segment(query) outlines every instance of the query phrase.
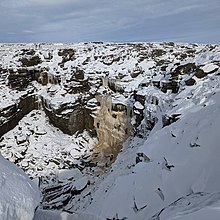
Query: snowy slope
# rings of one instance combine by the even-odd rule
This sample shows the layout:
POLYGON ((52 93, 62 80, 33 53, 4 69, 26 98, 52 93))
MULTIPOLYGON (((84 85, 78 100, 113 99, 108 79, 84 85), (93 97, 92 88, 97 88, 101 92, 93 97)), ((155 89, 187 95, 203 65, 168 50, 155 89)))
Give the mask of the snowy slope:
MULTIPOLYGON (((113 167, 114 172, 110 173, 105 179, 94 195, 94 203, 87 208, 88 212, 100 213, 101 216, 112 218, 118 213, 119 218, 127 217, 127 219, 149 219, 154 213, 178 199, 182 197, 190 194, 202 192, 209 193, 217 193, 219 201, 220 181, 219 174, 220 170, 219 165, 219 159, 220 151, 219 146, 220 104, 220 92, 210 96, 211 97, 200 105, 193 106, 180 120, 169 126, 154 132, 142 146, 137 149, 136 153, 143 153, 151 160, 135 164, 135 154, 133 154, 133 161, 131 160, 132 165, 128 174, 126 172, 122 174, 118 167, 126 167, 127 163, 123 160, 128 155, 124 154, 122 158, 119 156, 113 167), (111 187, 107 187, 110 183, 111 187), (107 192, 104 191, 108 188, 107 192)), ((200 208, 200 201, 203 198, 198 198, 197 210, 204 208, 202 205, 200 208)), ((164 218, 161 214, 160 219, 170 219, 164 218)))
POLYGON ((7 161, 0 155, 0 220, 30 220, 33 218, 35 209, 39 204, 40 200, 40 194, 39 190, 36 185, 32 182, 24 172, 13 164, 11 162, 7 161))

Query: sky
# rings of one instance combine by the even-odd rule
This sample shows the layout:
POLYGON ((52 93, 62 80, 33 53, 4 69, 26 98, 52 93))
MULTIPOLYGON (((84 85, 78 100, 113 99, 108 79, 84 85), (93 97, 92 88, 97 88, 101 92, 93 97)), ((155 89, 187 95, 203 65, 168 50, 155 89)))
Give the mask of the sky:
POLYGON ((66 43, 99 41, 112 42, 158 42, 169 41, 180 42, 203 43, 220 43, 220 0, 0 0, 1 17, 0 22, 0 43, 41 42, 61 42, 66 43))

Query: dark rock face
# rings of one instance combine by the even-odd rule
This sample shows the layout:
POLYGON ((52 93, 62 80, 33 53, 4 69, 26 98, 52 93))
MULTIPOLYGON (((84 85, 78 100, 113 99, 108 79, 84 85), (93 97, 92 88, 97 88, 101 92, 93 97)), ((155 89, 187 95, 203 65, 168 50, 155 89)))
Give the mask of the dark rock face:
POLYGON ((85 94, 86 93, 90 90, 90 86, 89 79, 85 77, 84 71, 83 70, 76 67, 77 68, 72 68, 72 76, 70 78, 66 79, 66 81, 63 85, 68 94, 76 94, 81 93, 85 94))
MULTIPOLYGON (((67 104, 62 105, 59 109, 56 110, 46 105, 46 102, 43 102, 43 108, 49 119, 52 124, 57 127, 65 133, 72 135, 76 132, 81 132, 85 129, 93 133, 94 126, 93 125, 94 121, 92 116, 90 110, 83 105, 77 102, 77 103, 69 105, 67 104)), ((4 118, 4 121, 0 121, 0 137, 15 127, 22 118, 33 110, 38 109, 38 106, 42 104, 40 99, 34 95, 29 95, 25 96, 20 99, 18 104, 13 104, 1 110, 0 115, 1 118, 4 118)))
POLYGON ((32 111, 32 110, 37 109, 38 103, 36 100, 36 97, 33 95, 26 95, 28 96, 21 97, 21 98, 18 104, 14 104, 4 109, 0 112, 0 117, 1 117, 5 118, 4 122, 0 122, 0 137, 2 136, 9 131, 14 128, 23 117, 32 111))
POLYGON ((85 129, 87 130, 91 130, 94 128, 93 123, 93 119, 90 115, 90 114, 89 110, 85 108, 86 107, 78 102, 69 104, 66 103, 62 105, 57 109, 56 110, 49 105, 44 101, 43 106, 44 106, 44 110, 50 120, 50 121, 53 125, 57 127, 65 133, 72 135, 76 132, 81 132, 85 129))
POLYGON ((178 80, 178 76, 181 75, 189 74, 195 72, 197 69, 197 65, 196 67, 195 63, 188 63, 184 65, 180 65, 171 72, 171 73, 173 79, 178 80))
POLYGON ((169 90, 173 91, 171 92, 173 93, 177 93, 179 89, 179 87, 178 82, 174 81, 169 81, 167 82, 162 82, 161 91, 165 93, 169 90))
POLYGON ((71 60, 74 60, 74 56, 75 52, 73 49, 62 49, 64 50, 59 50, 58 55, 62 57, 62 60, 60 64, 58 64, 62 67, 63 67, 65 62, 67 62, 71 60))
POLYGON ((60 79, 54 78, 56 77, 51 75, 44 69, 40 69, 28 68, 24 67, 22 68, 18 68, 17 70, 9 69, 8 72, 9 72, 8 79, 8 84, 10 88, 20 90, 25 90, 31 82, 35 80, 41 84, 43 85, 47 85, 49 83, 53 84, 57 84, 59 80, 60 79))
POLYGON ((39 56, 32 56, 32 57, 28 59, 29 58, 21 58, 20 60, 22 64, 22 66, 27 67, 29 67, 37 65, 41 63, 42 62, 39 56))
MULTIPOLYGON (((86 108, 86 104, 80 100, 75 103, 65 103, 55 110, 50 105, 48 106, 45 101, 39 104, 43 106, 43 107, 49 119, 52 124, 60 129, 65 133, 70 134, 77 132, 81 132, 85 129, 89 130, 93 130, 93 119, 90 115, 90 110, 86 108)), ((1 121, 0 130, 0 136, 6 133, 10 130, 14 128, 23 117, 31 111, 38 108, 39 100, 44 100, 41 98, 39 99, 35 97, 33 87, 33 91, 29 91, 29 95, 23 97, 19 100, 18 104, 14 104, 1 111, 0 114, 1 117, 5 118, 5 121, 1 121)), ((41 85, 47 85, 48 83, 55 84, 59 83, 59 79, 54 78, 54 76, 50 76, 46 71, 39 69, 27 69, 25 66, 14 71, 13 69, 9 69, 8 81, 8 85, 13 89, 21 90, 25 90, 28 86, 33 80, 37 80, 41 85)), ((65 85, 67 89, 69 94, 84 93, 90 89, 88 79, 84 79, 84 71, 78 70, 71 80, 65 85)))
MULTIPOLYGON (((144 115, 143 110, 145 109, 138 109, 134 107, 134 115, 136 116, 136 120, 135 120, 136 122, 134 126, 135 126, 136 129, 141 123, 144 118, 144 115)), ((137 91, 134 91, 134 98, 136 101, 142 103, 140 104, 144 106, 145 104, 145 97, 146 99, 145 95, 138 94, 137 91)))
POLYGON ((26 88, 33 79, 33 71, 25 68, 20 68, 16 71, 12 70, 14 69, 9 69, 8 82, 9 87, 13 88, 11 89, 24 90, 26 88))
POLYGON ((163 127, 168 126, 173 123, 175 122, 180 118, 181 114, 174 114, 170 116, 166 115, 164 115, 162 119, 163 125, 163 127))
POLYGON ((103 64, 108 65, 108 66, 113 64, 115 62, 119 62, 120 60, 120 56, 114 55, 110 55, 106 56, 103 56, 102 59, 103 64))

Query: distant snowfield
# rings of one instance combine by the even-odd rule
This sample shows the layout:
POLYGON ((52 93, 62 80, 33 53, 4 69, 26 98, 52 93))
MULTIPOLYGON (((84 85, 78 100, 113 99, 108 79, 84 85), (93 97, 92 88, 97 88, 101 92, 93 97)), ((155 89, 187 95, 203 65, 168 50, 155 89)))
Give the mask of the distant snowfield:
MULTIPOLYGON (((41 190, 62 186, 62 190, 57 192, 59 196, 50 201, 43 201, 35 213, 34 220, 189 220, 200 219, 219 220, 220 212, 220 134, 220 46, 179 44, 172 47, 164 44, 144 44, 140 46, 95 44, 62 45, 44 45, 38 52, 42 58, 48 56, 47 50, 53 54, 52 60, 39 64, 44 67, 48 67, 51 74, 60 73, 62 77, 61 86, 48 85, 44 87, 40 86, 37 92, 48 98, 55 107, 67 100, 71 102, 76 97, 69 94, 65 95, 62 85, 71 77, 71 67, 81 67, 91 82, 90 93, 101 93, 107 89, 97 83, 102 78, 108 78, 117 82, 117 87, 125 89, 123 94, 113 93, 113 101, 117 103, 131 102, 137 112, 143 112, 144 117, 138 129, 139 135, 130 137, 124 144, 123 148, 110 168, 103 171, 100 166, 79 170, 72 165, 79 164, 81 157, 87 155, 98 140, 90 138, 87 132, 74 135, 66 135, 50 124, 43 111, 39 109, 33 111, 24 117, 15 128, 8 132, 1 141, 0 153, 14 163, 25 148, 27 155, 16 163, 23 168, 28 175, 34 178, 49 176, 46 182, 41 185, 41 190), (180 86, 178 93, 163 92, 151 83, 159 83, 159 86, 170 80, 171 74, 178 65, 193 63, 203 70, 206 75, 196 77, 194 71, 189 69, 187 74, 179 73, 178 82, 180 86), (57 55, 60 48, 72 47, 76 50, 75 59, 67 61, 62 69, 58 64, 62 59, 57 55), (67 205, 59 210, 44 210, 43 208, 59 204, 68 197, 67 205), (163 126, 165 116, 178 115, 179 119, 175 122, 163 126), (156 118, 156 124, 151 131, 147 130, 147 121, 156 118), (145 97, 146 101, 142 103, 134 99, 133 94, 134 89, 136 94, 145 97), (148 57, 148 52, 161 53, 160 49, 167 52, 154 57, 148 57), (158 66, 160 62, 167 66, 165 73, 158 66), (47 89, 54 90, 55 95, 51 97, 46 93, 47 89), (193 85, 187 86, 185 82, 190 79, 194 80, 193 85), (17 141, 24 144, 17 147, 17 141)), ((18 169, 0 157, 0 216, 3 220, 20 219, 32 219, 35 207, 39 204, 39 193, 34 184, 18 169), (14 201, 10 204, 8 215, 4 210, 7 205, 6 201, 14 201), (22 213, 27 213, 27 218, 21 218, 22 213), (4 183, 5 179, 9 181, 6 189, 4 183)), ((14 103, 21 94, 15 93, 1 81, 1 87, 0 94, 4 97, 0 102, 1 109, 9 103, 14 103)), ((1 57, 3 66, 11 66, 15 68, 19 62, 12 57, 18 48, 13 51, 1 57)), ((133 124, 136 118, 130 119, 133 124)), ((89 101, 94 103, 94 98, 89 101)), ((38 84, 34 82, 36 89, 38 84)))

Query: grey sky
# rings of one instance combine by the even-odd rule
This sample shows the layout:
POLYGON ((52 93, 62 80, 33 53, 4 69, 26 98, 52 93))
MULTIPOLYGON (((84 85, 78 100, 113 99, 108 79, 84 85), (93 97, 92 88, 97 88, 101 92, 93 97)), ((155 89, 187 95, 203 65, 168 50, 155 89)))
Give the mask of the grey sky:
POLYGON ((193 42, 204 43, 220 43, 220 0, 129 0, 0 0, 1 15, 0 24, 0 42, 70 42, 93 41, 111 41, 115 42, 142 41, 148 42, 159 41, 193 42))

